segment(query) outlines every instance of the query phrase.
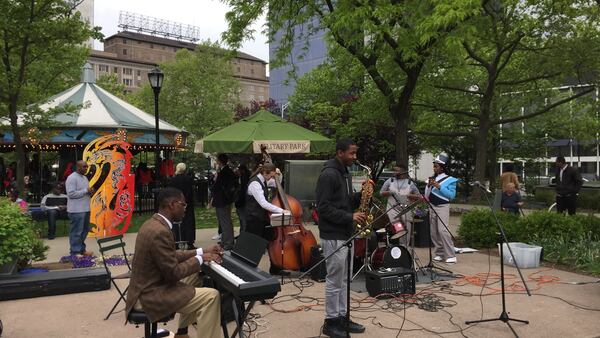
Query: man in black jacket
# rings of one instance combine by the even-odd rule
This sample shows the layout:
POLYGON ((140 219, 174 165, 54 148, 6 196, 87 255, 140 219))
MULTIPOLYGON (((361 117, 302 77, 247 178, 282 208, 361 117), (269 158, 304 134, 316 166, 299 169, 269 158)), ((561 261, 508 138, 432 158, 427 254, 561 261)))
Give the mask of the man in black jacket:
POLYGON ((219 170, 215 182, 212 187, 212 200, 211 204, 215 207, 218 224, 222 230, 221 245, 225 250, 231 250, 234 245, 233 223, 231 217, 231 209, 236 196, 236 192, 238 188, 237 183, 237 178, 233 171, 228 165, 228 156, 225 154, 219 154, 217 157, 217 162, 220 169, 219 170))
MULTIPOLYGON (((346 139, 340 139, 336 145, 336 156, 325 163, 317 182, 316 193, 319 222, 319 231, 324 255, 327 256, 342 246, 345 241, 351 237, 354 231, 353 222, 365 222, 366 215, 361 212, 352 212, 359 206, 361 193, 353 193, 352 178, 347 168, 355 161, 358 148, 352 140, 346 139)), ((348 247, 343 247, 327 260, 326 265, 327 272, 325 290, 325 301, 326 313, 323 333, 333 338, 346 337, 346 326, 350 332, 361 333, 365 331, 364 326, 351 321, 347 316, 347 269, 348 247)))
POLYGON ((556 186, 556 193, 557 213, 563 213, 566 209, 569 215, 574 215, 576 211, 576 207, 577 195, 579 192, 583 183, 582 179, 577 169, 567 164, 565 158, 561 156, 556 158, 556 163, 557 171, 555 180, 556 186))

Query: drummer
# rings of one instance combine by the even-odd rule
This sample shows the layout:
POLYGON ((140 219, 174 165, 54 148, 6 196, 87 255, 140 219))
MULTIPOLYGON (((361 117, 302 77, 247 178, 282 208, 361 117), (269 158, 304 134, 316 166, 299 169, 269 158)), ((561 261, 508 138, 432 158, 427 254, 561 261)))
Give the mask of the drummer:
POLYGON ((410 244, 411 231, 412 227, 413 212, 410 211, 401 216, 398 216, 403 209, 412 202, 418 200, 420 196, 418 189, 414 183, 408 179, 406 166, 398 162, 394 167, 394 176, 385 181, 380 191, 380 195, 387 198, 387 203, 386 210, 391 224, 401 222, 407 233, 399 239, 400 244, 407 246, 410 244))

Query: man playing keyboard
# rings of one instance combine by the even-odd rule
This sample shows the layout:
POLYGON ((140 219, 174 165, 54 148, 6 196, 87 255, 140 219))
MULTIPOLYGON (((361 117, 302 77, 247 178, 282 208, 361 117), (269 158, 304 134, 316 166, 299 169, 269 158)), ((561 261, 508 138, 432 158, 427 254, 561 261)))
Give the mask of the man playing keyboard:
POLYGON ((157 321, 175 312, 180 314, 178 331, 175 337, 188 337, 187 328, 192 323, 197 322, 197 337, 222 337, 220 330, 220 294, 216 289, 198 287, 200 283, 198 275, 203 262, 221 262, 222 250, 217 244, 204 250, 200 248, 195 250, 177 251, 171 230, 173 222, 181 221, 185 215, 186 205, 183 193, 176 188, 166 187, 158 195, 159 211, 143 224, 137 235, 131 278, 127 294, 126 315, 134 308, 144 311, 151 321, 157 321))

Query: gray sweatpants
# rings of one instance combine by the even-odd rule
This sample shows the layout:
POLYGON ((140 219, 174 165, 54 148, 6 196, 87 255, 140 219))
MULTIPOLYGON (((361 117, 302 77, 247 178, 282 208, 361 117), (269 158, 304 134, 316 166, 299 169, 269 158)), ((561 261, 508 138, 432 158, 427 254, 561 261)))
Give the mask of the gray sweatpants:
POLYGON ((231 217, 231 210, 232 206, 233 205, 229 204, 223 207, 215 207, 218 224, 221 228, 222 232, 221 236, 221 245, 224 250, 231 250, 234 245, 234 238, 233 225, 231 217))
POLYGON ((451 235, 444 225, 449 226, 449 204, 444 204, 437 206, 432 206, 435 212, 431 211, 430 214, 430 229, 432 242, 435 250, 435 254, 445 259, 455 257, 454 246, 451 235), (440 221, 440 217, 443 222, 440 221))
MULTIPOLYGON (((325 286, 325 305, 326 319, 330 319, 345 316, 347 308, 347 263, 348 247, 343 247, 326 261, 326 268, 327 272, 325 286)), ((320 238, 324 256, 327 257, 346 241, 340 240, 328 240, 320 238)))

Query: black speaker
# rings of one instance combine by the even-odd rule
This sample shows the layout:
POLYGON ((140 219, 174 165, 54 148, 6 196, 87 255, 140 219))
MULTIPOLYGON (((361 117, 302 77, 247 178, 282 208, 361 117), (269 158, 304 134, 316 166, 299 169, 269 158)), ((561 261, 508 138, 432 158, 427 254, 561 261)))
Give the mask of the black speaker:
MULTIPOLYGON (((310 274, 312 280, 319 282, 324 282, 327 274, 325 262, 324 260, 323 262, 313 269, 310 274)), ((319 245, 311 247, 311 255, 310 266, 311 268, 324 258, 323 254, 322 249, 319 245)))
POLYGON ((430 230, 429 217, 427 216, 422 219, 416 219, 416 217, 413 221, 414 241, 414 246, 420 248, 429 247, 433 247, 432 243, 430 240, 430 230))
POLYGON ((415 274, 414 270, 400 267, 396 268, 382 268, 377 270, 367 271, 365 275, 366 281, 366 289, 371 297, 375 297, 381 294, 415 294, 415 274))
POLYGON ((79 269, 55 270, 46 272, 25 274, 19 274, 6 278, 0 279, 0 300, 7 300, 28 298, 84 292, 105 290, 110 288, 110 280, 105 268, 82 268, 79 269))

